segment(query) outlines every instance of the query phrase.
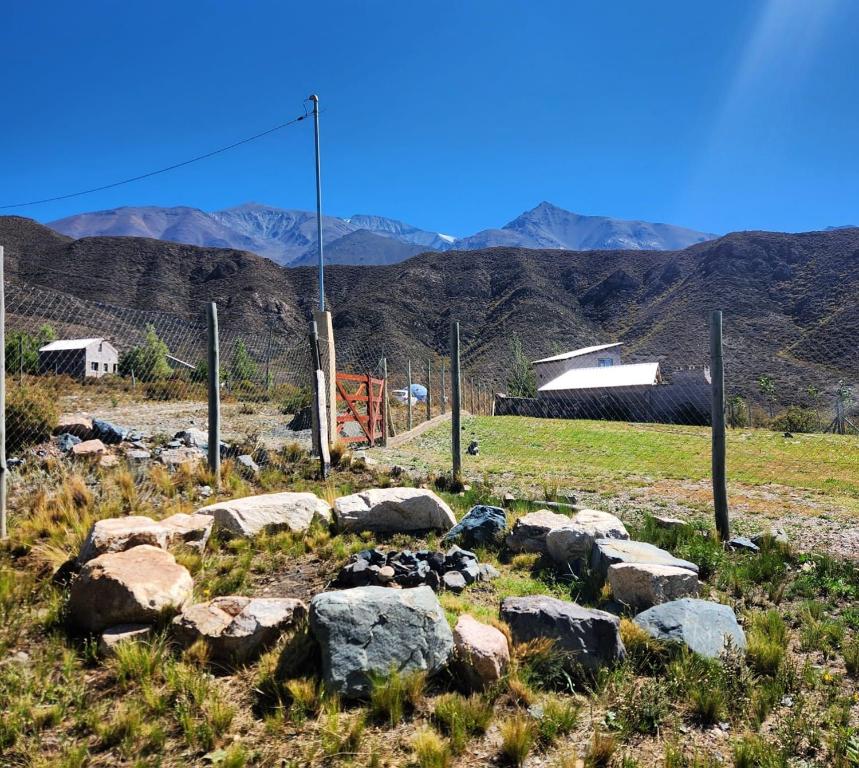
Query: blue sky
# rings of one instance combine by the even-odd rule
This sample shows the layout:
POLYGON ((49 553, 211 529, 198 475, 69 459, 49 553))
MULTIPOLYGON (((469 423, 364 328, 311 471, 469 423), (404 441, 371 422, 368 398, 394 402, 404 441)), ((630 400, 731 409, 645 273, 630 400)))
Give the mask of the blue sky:
MULTIPOLYGON (((4 84, 0 128, 0 204, 63 194, 158 168, 257 132, 303 112, 302 98, 317 91, 322 101, 324 208, 330 214, 376 213, 459 236, 504 223, 544 199, 581 213, 670 222, 719 233, 739 229, 805 230, 859 222, 859 3, 852 0, 751 0, 623 2, 339 2, 89 2, 7 3, 0 63, 4 84)), ((127 205, 188 205, 211 210, 253 200, 284 207, 314 208, 312 126, 305 122, 217 158, 135 184, 59 203, 2 211, 48 220, 78 212, 127 205)))

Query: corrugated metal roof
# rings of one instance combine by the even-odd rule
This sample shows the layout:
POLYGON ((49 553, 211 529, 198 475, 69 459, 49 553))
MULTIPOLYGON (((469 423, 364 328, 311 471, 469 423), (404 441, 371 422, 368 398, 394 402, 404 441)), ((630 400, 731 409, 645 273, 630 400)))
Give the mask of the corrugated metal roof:
POLYGON ((659 362, 574 369, 567 371, 539 388, 538 392, 554 392, 558 391, 656 385, 658 376, 659 362))
POLYGON ((622 342, 605 344, 587 347, 560 354, 555 356, 533 361, 533 364, 536 364, 560 361, 612 348, 622 345, 622 342))
POLYGON ((103 342, 104 338, 86 338, 84 339, 78 339, 58 340, 45 345, 38 350, 41 352, 46 352, 82 349, 95 342, 103 342))

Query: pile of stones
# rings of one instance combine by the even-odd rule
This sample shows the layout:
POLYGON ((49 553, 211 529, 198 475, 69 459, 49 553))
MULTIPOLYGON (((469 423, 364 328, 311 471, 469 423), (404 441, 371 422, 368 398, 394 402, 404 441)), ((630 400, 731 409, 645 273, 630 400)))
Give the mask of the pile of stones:
POLYGON ((467 586, 475 582, 488 580, 498 575, 498 571, 490 564, 480 564, 474 553, 454 545, 447 552, 420 550, 413 552, 409 550, 385 552, 377 548, 364 550, 352 556, 349 563, 341 570, 336 580, 336 585, 345 588, 376 586, 410 588, 425 585, 436 591, 444 589, 459 593, 467 586))

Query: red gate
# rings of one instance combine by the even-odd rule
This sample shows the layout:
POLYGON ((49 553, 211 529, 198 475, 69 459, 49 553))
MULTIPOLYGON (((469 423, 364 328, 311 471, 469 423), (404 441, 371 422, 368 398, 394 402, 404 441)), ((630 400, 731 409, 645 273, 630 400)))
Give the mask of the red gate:
POLYGON ((383 436, 385 415, 384 408, 384 379, 378 379, 368 375, 342 373, 338 372, 336 376, 337 404, 344 403, 346 407, 345 413, 339 413, 339 406, 337 417, 337 430, 339 435, 342 425, 352 422, 358 423, 362 429, 363 435, 340 437, 345 443, 368 442, 371 447, 383 436))

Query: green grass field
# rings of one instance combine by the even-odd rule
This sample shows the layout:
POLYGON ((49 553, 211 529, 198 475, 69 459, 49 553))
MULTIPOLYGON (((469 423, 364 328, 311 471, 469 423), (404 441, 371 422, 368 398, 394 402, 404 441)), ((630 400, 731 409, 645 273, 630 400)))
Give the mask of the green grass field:
MULTIPOLYGON (((661 489, 673 500, 701 510, 709 504, 710 452, 710 430, 702 427, 508 417, 468 417, 463 424, 463 449, 473 437, 480 443, 479 457, 464 456, 464 473, 471 481, 486 478, 493 485, 528 494, 560 488, 612 497, 646 489, 661 489)), ((859 437, 803 433, 787 439, 782 433, 759 429, 729 430, 728 439, 729 486, 738 500, 759 511, 774 513, 787 504, 788 509, 805 506, 816 513, 859 515, 859 437)), ((427 471, 439 473, 450 470, 450 429, 447 423, 390 452, 392 460, 407 463, 427 471)))

